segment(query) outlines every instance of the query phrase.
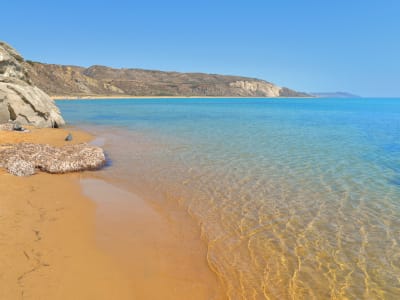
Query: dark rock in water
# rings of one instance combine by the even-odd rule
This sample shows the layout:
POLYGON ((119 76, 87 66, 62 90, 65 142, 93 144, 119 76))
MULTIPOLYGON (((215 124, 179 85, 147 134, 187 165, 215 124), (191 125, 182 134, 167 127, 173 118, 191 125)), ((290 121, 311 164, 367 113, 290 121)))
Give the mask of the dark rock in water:
POLYGON ((73 138, 71 133, 70 133, 66 136, 65 141, 72 141, 73 138))

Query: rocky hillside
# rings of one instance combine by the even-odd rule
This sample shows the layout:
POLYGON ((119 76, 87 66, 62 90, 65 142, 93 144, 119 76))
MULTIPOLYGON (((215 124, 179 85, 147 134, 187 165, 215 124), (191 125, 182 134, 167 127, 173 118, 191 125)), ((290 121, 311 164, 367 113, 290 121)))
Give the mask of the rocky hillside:
POLYGON ((92 96, 215 96, 238 97, 302 97, 310 95, 279 87, 271 83, 257 79, 244 77, 197 73, 166 72, 137 69, 116 69, 103 66, 93 66, 88 68, 32 62, 28 61, 25 65, 30 77, 35 84, 52 96, 75 96, 79 97, 92 96))
POLYGON ((24 60, 17 51, 4 42, 0 42, 0 124, 12 121, 16 123, 27 125, 34 125, 40 127, 58 127, 64 124, 64 120, 54 102, 47 94, 33 84, 30 78, 29 73, 24 60))

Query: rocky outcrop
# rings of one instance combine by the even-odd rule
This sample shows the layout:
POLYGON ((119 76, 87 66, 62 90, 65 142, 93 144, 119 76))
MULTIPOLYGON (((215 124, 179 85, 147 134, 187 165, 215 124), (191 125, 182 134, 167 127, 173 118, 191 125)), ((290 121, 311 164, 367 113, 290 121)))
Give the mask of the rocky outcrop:
POLYGON ((52 99, 44 92, 33 84, 31 80, 23 58, 11 47, 5 43, 0 42, 0 123, 5 123, 10 121, 14 121, 24 125, 33 125, 39 127, 58 127, 65 124, 59 110, 52 99))
POLYGON ((136 69, 116 69, 103 66, 92 66, 88 68, 41 63, 29 61, 25 63, 30 77, 35 84, 49 94, 55 96, 72 96, 76 97, 95 96, 189 96, 244 97, 304 97, 309 95, 285 88, 280 87, 267 81, 245 77, 198 73, 188 73, 170 72, 136 69))
POLYGON ((37 169, 50 173, 63 173, 87 170, 94 170, 100 168, 105 164, 106 160, 103 150, 101 148, 84 144, 68 145, 61 147, 56 147, 45 144, 19 143, 21 144, 6 144, 0 145, 0 167, 6 168, 9 173, 18 176, 26 176, 33 175, 37 169))

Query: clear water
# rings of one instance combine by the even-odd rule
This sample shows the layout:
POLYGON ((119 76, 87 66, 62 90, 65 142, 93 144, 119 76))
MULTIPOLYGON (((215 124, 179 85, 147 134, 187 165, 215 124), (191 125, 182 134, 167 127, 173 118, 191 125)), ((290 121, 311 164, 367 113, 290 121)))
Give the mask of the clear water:
POLYGON ((220 277, 226 285, 228 296, 233 299, 400 299, 400 99, 175 99, 58 101, 66 120, 72 124, 89 128, 101 138, 114 164, 104 171, 105 176, 121 180, 138 189, 152 190, 163 196, 156 201, 178 201, 197 221, 208 244, 208 259, 210 266, 220 277))

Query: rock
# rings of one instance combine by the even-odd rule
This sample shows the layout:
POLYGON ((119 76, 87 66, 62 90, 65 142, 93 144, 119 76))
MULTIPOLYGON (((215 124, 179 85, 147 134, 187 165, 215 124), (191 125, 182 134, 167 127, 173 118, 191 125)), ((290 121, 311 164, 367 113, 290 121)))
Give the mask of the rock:
POLYGON ((59 127, 65 124, 59 110, 52 99, 44 92, 32 84, 22 57, 11 47, 5 43, 0 42, 0 123, 5 123, 9 121, 16 121, 23 125, 33 125, 39 127, 59 127))
POLYGON ((21 64, 25 61, 20 54, 14 49, 6 43, 0 41, 0 74, 6 77, 12 78, 16 78, 28 83, 31 83, 30 78, 25 67, 21 64))
POLYGON ((23 127, 18 123, 8 122, 9 123, 0 124, 0 131, 14 131, 23 132, 25 133, 30 132, 29 130, 23 127))
POLYGON ((13 126, 13 130, 16 131, 24 131, 25 130, 19 123, 15 123, 13 126))
POLYGON ((239 80, 230 83, 229 86, 232 88, 238 89, 238 94, 242 93, 242 95, 252 95, 266 97, 279 97, 279 93, 281 88, 277 86, 267 82, 256 80, 239 80))
POLYGON ((6 144, 0 145, 0 167, 4 167, 12 174, 20 176, 27 176, 33 174, 30 165, 43 171, 50 173, 63 173, 87 170, 94 170, 100 168, 105 164, 106 160, 103 149, 83 143, 84 144, 69 145, 61 147, 54 147, 47 144, 19 143, 21 144, 6 144))
POLYGON ((0 131, 13 131, 14 125, 13 123, 7 123, 3 124, 0 124, 0 131))
POLYGON ((7 171, 11 174, 18 176, 30 176, 34 174, 35 174, 35 167, 33 163, 21 159, 17 156, 12 156, 8 161, 6 167, 7 171))
POLYGON ((72 141, 73 138, 71 133, 70 133, 66 136, 65 141, 72 141))

